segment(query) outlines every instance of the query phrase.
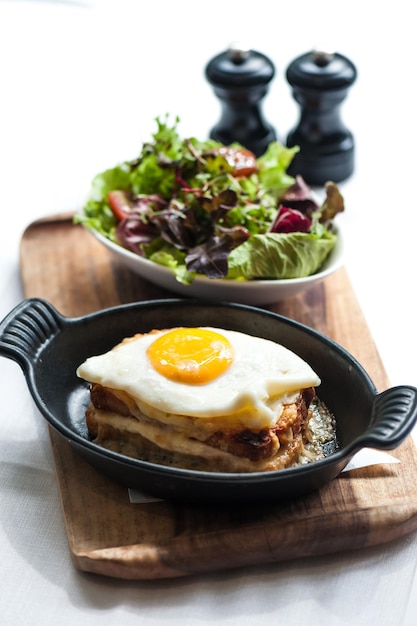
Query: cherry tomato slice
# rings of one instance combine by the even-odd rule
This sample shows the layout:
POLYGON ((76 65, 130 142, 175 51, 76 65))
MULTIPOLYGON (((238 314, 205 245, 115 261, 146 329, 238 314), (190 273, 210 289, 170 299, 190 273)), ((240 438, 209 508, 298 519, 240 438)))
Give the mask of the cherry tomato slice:
POLYGON ((224 147, 219 149, 219 153, 226 159, 228 163, 233 169, 232 174, 237 177, 247 177, 257 171, 257 160, 255 154, 246 148, 224 147))
POLYGON ((121 221, 128 215, 132 207, 129 196, 126 191, 120 190, 109 191, 107 197, 111 209, 116 218, 121 221))

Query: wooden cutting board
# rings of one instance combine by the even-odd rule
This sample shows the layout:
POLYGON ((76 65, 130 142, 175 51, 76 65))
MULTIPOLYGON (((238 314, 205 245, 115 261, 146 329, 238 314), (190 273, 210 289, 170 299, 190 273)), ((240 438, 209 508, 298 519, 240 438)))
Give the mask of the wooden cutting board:
MULTIPOLYGON (((345 473, 318 492, 283 505, 251 506, 241 509, 191 507, 163 501, 138 504, 132 504, 127 490, 106 478, 80 458, 64 439, 49 429, 69 546, 76 568, 118 578, 135 579, 169 578, 253 564, 266 563, 360 548, 391 541, 417 529, 417 453, 410 436, 393 454, 401 463, 376 465, 345 473)), ((111 259, 107 251, 82 226, 73 224, 71 214, 46 217, 29 225, 23 234, 21 242, 21 276, 25 296, 47 298, 64 316, 78 316, 122 303, 174 296, 141 279, 111 259)), ((303 294, 266 308, 308 325, 329 336, 350 351, 365 367, 380 391, 390 386, 386 374, 344 268, 303 294)))

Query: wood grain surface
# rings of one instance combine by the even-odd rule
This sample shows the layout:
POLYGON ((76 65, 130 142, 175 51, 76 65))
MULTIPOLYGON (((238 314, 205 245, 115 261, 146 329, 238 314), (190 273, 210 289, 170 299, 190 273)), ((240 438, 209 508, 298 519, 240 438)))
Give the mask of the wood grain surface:
MULTIPOLYGON (((76 567, 84 571, 125 579, 151 579, 176 577, 253 564, 266 563, 355 549, 391 541, 417 529, 417 455, 411 436, 393 453, 401 462, 397 464, 372 466, 345 473, 318 492, 285 504, 242 508, 192 507, 163 501, 132 505, 127 490, 102 475, 80 458, 64 439, 50 428, 50 436, 69 547, 76 567)), ((71 214, 46 217, 29 225, 22 236, 20 253, 22 286, 26 297, 46 298, 65 316, 78 316, 123 303, 174 296, 138 277, 112 259, 107 251, 82 226, 73 224, 71 214)), ((343 267, 335 274, 304 293, 266 308, 308 325, 332 338, 352 353, 366 369, 380 391, 389 387, 386 373, 345 271, 343 267)))

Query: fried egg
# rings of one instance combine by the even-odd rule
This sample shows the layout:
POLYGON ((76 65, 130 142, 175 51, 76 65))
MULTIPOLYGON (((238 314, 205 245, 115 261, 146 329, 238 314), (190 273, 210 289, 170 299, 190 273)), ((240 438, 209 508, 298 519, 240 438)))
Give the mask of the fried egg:
POLYGON ((171 414, 203 419, 232 418, 249 427, 271 427, 276 421, 279 405, 293 402, 300 390, 320 385, 320 378, 307 363, 292 351, 273 341, 239 332, 211 327, 186 328, 181 327, 138 335, 126 339, 106 353, 88 358, 77 370, 77 375, 87 381, 129 394, 139 404, 143 403, 156 410, 171 414))

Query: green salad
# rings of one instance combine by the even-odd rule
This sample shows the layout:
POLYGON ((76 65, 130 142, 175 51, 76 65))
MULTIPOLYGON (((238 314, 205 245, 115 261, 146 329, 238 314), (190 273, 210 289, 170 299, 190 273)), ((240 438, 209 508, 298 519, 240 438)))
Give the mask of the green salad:
POLYGON ((286 171, 299 148, 288 148, 274 141, 260 158, 239 144, 225 146, 213 140, 200 141, 193 137, 182 139, 178 132, 178 117, 171 125, 167 117, 156 119, 157 128, 150 142, 144 143, 138 159, 124 162, 95 176, 88 199, 82 211, 75 219, 119 245, 142 257, 170 268, 181 283, 190 284, 198 274, 213 279, 225 278, 239 280, 268 279, 285 279, 309 276, 319 270, 335 245, 337 236, 332 224, 336 214, 344 210, 344 201, 336 185, 330 182, 325 185, 325 200, 319 205, 312 191, 300 176, 290 177, 286 171))

